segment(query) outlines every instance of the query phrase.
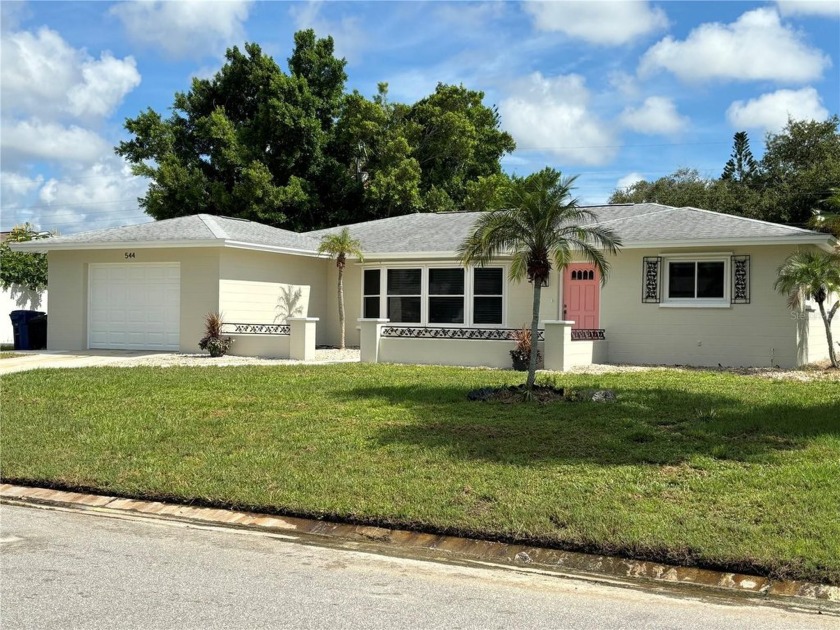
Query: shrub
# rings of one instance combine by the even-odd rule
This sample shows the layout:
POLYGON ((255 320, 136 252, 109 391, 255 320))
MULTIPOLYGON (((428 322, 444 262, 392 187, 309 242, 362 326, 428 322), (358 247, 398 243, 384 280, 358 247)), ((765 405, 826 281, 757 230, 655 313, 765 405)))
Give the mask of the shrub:
MULTIPOLYGON (((516 371, 527 371, 529 367, 532 348, 533 347, 531 330, 529 326, 523 325, 522 329, 516 331, 514 335, 517 345, 515 349, 510 351, 513 367, 516 371)), ((542 358, 541 353, 537 350, 537 362, 539 363, 542 358)))
POLYGON ((233 341, 232 337, 226 337, 222 336, 222 329, 224 325, 223 316, 219 313, 210 312, 205 316, 205 336, 200 340, 198 345, 201 350, 207 350, 211 357, 218 357, 223 356, 228 352, 233 341))

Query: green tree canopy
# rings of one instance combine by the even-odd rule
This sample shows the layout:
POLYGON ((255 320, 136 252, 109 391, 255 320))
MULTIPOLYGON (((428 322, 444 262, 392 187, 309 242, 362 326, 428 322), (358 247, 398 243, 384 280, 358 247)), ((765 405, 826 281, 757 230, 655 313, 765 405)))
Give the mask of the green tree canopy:
POLYGON ((295 33, 295 44, 286 72, 254 43, 228 49, 224 66, 210 79, 194 79, 188 92, 176 94, 168 119, 150 108, 124 123, 132 137, 116 146, 116 152, 131 162, 134 172, 152 180, 140 204, 151 217, 161 219, 203 212, 250 219, 294 230, 305 230, 415 212, 460 208, 467 195, 467 184, 475 178, 501 174, 500 157, 514 149, 513 137, 500 130, 498 111, 483 104, 484 94, 461 86, 438 85, 434 93, 412 105, 390 102, 384 82, 372 99, 345 91, 346 61, 335 57, 332 37, 318 39, 312 29, 295 33))
POLYGON ((695 169, 682 169, 652 182, 640 181, 625 190, 617 190, 609 198, 610 203, 631 203, 654 202, 677 206, 690 206, 805 227, 816 214, 832 212, 826 207, 840 179, 840 119, 834 116, 825 122, 789 120, 782 132, 766 135, 765 151, 761 160, 755 163, 750 150, 748 136, 743 132, 736 133, 732 156, 725 166, 719 179, 701 177, 695 169))
POLYGON ((47 287, 48 277, 48 269, 47 258, 46 254, 11 251, 10 243, 24 242, 48 237, 45 233, 35 231, 32 225, 27 223, 13 228, 7 237, 0 245, 0 286, 7 290, 13 286, 23 287, 35 291, 39 291, 47 287))
POLYGON ((748 134, 742 130, 734 134, 733 141, 733 150, 729 160, 726 162, 720 179, 724 180, 748 183, 756 173, 758 169, 758 164, 753 155, 750 148, 748 134))

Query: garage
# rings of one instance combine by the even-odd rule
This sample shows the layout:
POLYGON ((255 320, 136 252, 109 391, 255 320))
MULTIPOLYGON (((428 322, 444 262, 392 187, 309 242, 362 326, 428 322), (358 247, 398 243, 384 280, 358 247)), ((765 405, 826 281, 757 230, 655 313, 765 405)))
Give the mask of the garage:
POLYGON ((92 349, 114 349, 175 351, 179 350, 180 316, 180 263, 151 263, 139 264, 105 263, 89 265, 88 334, 88 347, 92 349))

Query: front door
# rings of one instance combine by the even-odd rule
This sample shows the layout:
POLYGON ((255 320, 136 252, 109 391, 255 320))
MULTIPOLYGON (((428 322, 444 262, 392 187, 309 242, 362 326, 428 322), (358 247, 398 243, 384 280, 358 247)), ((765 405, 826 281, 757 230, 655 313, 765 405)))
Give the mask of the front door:
POLYGON ((563 319, 567 321, 574 321, 573 329, 599 329, 600 277, 597 268, 591 263, 572 263, 564 270, 563 295, 563 319))

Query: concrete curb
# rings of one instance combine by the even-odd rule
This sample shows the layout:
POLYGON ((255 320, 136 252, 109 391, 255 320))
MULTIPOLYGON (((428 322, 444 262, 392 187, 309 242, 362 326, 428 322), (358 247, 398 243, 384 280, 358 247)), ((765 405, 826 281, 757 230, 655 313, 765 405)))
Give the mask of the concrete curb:
POLYGON ((0 484, 0 503, 34 505, 90 512, 111 517, 140 517, 206 527, 244 529, 316 545, 337 547, 476 566, 500 568, 554 575, 634 588, 651 587, 664 591, 693 589, 692 595, 725 597, 744 596, 775 604, 802 608, 840 616, 840 587, 799 581, 778 581, 763 577, 579 553, 369 526, 344 524, 308 519, 113 497, 7 484, 0 484))

